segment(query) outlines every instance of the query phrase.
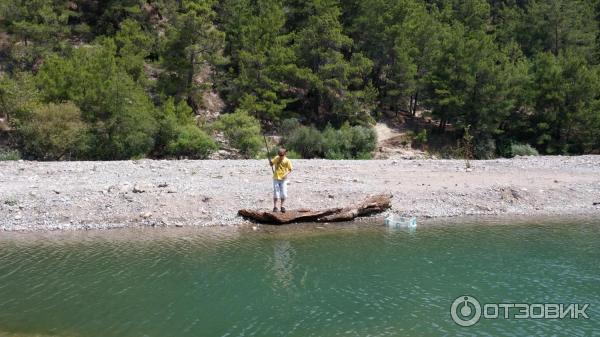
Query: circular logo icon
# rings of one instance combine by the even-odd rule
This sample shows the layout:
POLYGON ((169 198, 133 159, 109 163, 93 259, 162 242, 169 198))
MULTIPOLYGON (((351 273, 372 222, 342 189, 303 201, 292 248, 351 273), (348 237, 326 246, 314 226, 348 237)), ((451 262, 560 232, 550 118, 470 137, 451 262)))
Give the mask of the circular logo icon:
POLYGON ((477 299, 471 296, 466 295, 462 295, 455 299, 451 307, 451 315, 454 322, 459 325, 465 327, 471 326, 475 324, 480 320, 481 316, 481 306, 477 299))

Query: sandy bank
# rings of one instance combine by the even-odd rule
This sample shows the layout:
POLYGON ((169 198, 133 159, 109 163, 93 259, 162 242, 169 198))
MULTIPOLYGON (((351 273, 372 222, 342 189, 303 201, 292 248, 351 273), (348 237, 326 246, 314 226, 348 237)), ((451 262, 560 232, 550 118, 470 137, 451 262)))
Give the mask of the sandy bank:
MULTIPOLYGON (((271 208, 271 176, 266 161, 249 160, 241 161, 164 161, 142 160, 111 162, 0 162, 0 230, 14 231, 152 226, 195 226, 228 225, 244 222, 236 214, 239 208, 271 208)), ((347 205, 371 194, 386 192, 394 194, 393 211, 423 217, 518 215, 530 216, 577 215, 600 216, 600 189, 600 156, 559 157, 526 157, 472 162, 472 170, 468 173, 462 160, 389 160, 357 161, 294 160, 295 170, 290 177, 288 208, 305 207, 317 208, 347 205)))

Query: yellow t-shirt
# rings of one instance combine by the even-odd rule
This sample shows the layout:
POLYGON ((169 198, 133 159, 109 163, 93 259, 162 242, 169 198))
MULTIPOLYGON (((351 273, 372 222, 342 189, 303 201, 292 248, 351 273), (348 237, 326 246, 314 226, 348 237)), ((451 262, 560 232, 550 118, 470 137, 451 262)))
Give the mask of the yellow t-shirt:
POLYGON ((291 161, 286 157, 284 157, 281 160, 279 156, 275 156, 272 160, 272 162, 274 169, 273 179, 281 180, 285 179, 283 177, 293 169, 291 161))

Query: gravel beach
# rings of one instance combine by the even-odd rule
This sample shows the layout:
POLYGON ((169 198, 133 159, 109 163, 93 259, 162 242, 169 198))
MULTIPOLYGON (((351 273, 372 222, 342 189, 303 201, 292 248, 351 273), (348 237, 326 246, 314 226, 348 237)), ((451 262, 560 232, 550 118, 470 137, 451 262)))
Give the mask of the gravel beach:
MULTIPOLYGON (((217 160, 195 161, 140 160, 103 162, 48 162, 14 161, 0 162, 0 231, 41 231, 150 226, 175 227, 234 225, 247 222, 236 215, 239 208, 255 208, 269 210, 272 206, 271 173, 266 160, 217 160)), ((421 217, 487 216, 560 216, 571 215, 600 216, 600 156, 541 156, 471 162, 471 169, 467 170, 463 160, 382 160, 360 161, 294 160, 294 171, 290 176, 288 209, 304 207, 319 208, 349 205, 375 193, 390 193, 394 195, 392 212, 421 217)))

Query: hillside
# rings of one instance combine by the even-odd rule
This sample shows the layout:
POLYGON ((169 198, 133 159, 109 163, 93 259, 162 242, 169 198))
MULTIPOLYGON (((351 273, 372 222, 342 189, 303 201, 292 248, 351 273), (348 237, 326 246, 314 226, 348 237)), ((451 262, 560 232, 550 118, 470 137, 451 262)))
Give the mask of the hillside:
POLYGON ((600 152, 600 4, 595 0, 465 1, 451 0, 350 0, 266 0, 182 1, 140 0, 110 1, 78 0, 28 1, 6 0, 0 6, 0 133, 12 128, 10 145, 26 159, 51 160, 111 160, 137 158, 214 158, 231 147, 244 159, 263 155, 262 134, 280 137, 296 156, 338 159, 396 156, 419 156, 492 158, 520 154, 587 154, 600 152), (403 138, 375 140, 377 122, 406 132, 403 138))

